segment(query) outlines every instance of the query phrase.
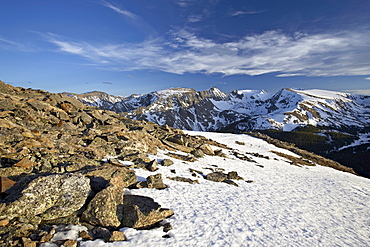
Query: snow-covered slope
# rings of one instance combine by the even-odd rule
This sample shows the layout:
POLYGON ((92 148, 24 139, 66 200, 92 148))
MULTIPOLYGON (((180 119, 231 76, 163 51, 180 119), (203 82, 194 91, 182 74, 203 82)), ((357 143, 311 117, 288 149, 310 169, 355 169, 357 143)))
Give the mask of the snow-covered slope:
POLYGON ((137 194, 151 197, 164 207, 172 209, 176 214, 165 221, 170 223, 174 228, 165 234, 162 227, 156 229, 140 231, 129 228, 122 228, 129 241, 122 242, 106 243, 100 240, 82 242, 83 247, 110 246, 114 247, 129 246, 236 246, 366 246, 370 246, 370 180, 362 177, 321 166, 294 166, 287 160, 270 151, 275 151, 295 156, 295 154, 267 143, 263 140, 244 135, 192 132, 187 132, 192 135, 202 135, 224 144, 241 154, 245 154, 256 162, 251 162, 238 159, 233 155, 231 150, 222 149, 228 157, 206 156, 194 162, 186 162, 168 157, 165 151, 160 151, 158 155, 150 157, 159 160, 166 158, 172 159, 175 163, 168 167, 161 166, 155 173, 136 168, 136 173, 140 180, 157 173, 161 173, 168 188, 161 190, 150 189, 126 190, 125 194, 137 194), (189 169, 194 169, 205 174, 217 169, 224 172, 237 171, 244 180, 235 180, 239 187, 207 180, 198 174, 194 177, 189 169), (192 184, 166 179, 175 176, 179 176, 198 180, 200 184, 192 184), (166 234, 171 238, 162 238, 166 234), (252 156, 258 152, 259 157, 252 156), (245 182, 251 179, 254 183, 245 182))
POLYGON ((325 126, 339 128, 353 126, 362 128, 370 125, 370 97, 352 95, 344 93, 322 90, 283 89, 274 94, 261 90, 236 90, 230 93, 224 93, 216 88, 199 92, 192 89, 180 88, 173 88, 142 95, 135 95, 125 98, 89 98, 83 95, 73 95, 82 101, 91 105, 96 105, 104 109, 113 110, 117 112, 125 112, 126 116, 135 119, 151 121, 163 125, 165 124, 182 129, 208 131, 225 130, 234 132, 273 128, 288 131, 303 125, 325 126), (107 102, 103 105, 102 101, 107 102))

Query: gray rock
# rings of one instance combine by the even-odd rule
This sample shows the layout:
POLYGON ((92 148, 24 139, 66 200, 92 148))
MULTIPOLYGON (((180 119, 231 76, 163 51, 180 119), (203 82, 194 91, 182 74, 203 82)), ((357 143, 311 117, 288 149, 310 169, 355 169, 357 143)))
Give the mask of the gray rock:
POLYGON ((123 216, 122 221, 123 226, 139 229, 147 229, 151 227, 155 224, 173 215, 173 211, 169 209, 164 209, 157 203, 151 198, 142 196, 130 195, 125 195, 124 200, 122 207, 123 216))
POLYGON ((41 219, 48 220, 69 216, 81 208, 84 204, 90 191, 89 179, 79 174, 65 174, 63 175, 52 175, 43 177, 39 177, 33 180, 21 191, 20 191, 18 196, 15 195, 11 198, 18 198, 15 200, 7 203, 7 204, 0 212, 0 219, 12 219, 16 217, 22 216, 26 218, 32 218, 40 214, 41 219))
POLYGON ((216 182, 222 182, 226 180, 227 179, 227 175, 221 172, 215 172, 207 174, 205 178, 208 180, 216 182))
POLYGON ((237 172, 235 171, 231 171, 233 172, 229 172, 227 175, 227 178, 230 179, 239 180, 243 180, 243 178, 239 176, 237 172))

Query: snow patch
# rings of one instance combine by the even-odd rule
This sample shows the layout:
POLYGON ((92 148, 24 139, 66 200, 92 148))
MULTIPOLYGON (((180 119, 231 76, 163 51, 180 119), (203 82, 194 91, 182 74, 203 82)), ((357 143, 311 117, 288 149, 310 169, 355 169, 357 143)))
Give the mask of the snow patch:
POLYGON ((242 154, 257 153, 270 158, 252 157, 257 163, 237 159, 228 149, 221 149, 228 157, 206 156, 194 162, 186 162, 169 157, 166 150, 159 150, 157 155, 153 155, 149 158, 160 160, 168 158, 175 162, 169 167, 160 166, 155 173, 140 169, 136 169, 137 176, 143 178, 157 173, 161 173, 168 188, 163 190, 147 189, 130 190, 127 193, 151 197, 163 207, 172 209, 176 214, 167 220, 174 227, 170 232, 164 233, 161 228, 143 231, 126 228, 121 229, 129 237, 127 242, 104 243, 100 240, 83 242, 82 247, 102 246, 112 246, 116 247, 127 246, 225 246, 369 246, 370 218, 370 180, 326 167, 317 166, 303 167, 292 166, 284 159, 271 152, 272 150, 296 156, 288 150, 278 148, 262 140, 246 135, 240 135, 186 131, 189 135, 201 135, 227 145, 242 154), (253 180, 254 184, 239 180, 234 181, 240 186, 236 187, 225 183, 218 183, 207 180, 200 174, 191 175, 190 168, 200 171, 205 175, 216 169, 224 169, 225 173, 235 171, 246 180, 253 180), (199 180, 199 184, 190 184, 166 179, 174 176, 181 176, 199 180), (167 233, 171 238, 162 238, 167 233))

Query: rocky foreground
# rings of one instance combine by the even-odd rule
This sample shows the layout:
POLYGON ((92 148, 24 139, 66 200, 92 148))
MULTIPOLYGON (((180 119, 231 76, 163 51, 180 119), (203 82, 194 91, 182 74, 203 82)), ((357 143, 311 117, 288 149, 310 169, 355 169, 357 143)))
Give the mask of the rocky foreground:
MULTIPOLYGON (((142 196, 124 195, 124 188, 149 188, 162 189, 166 187, 160 174, 155 173, 157 166, 163 165, 168 166, 173 161, 165 159, 160 164, 148 158, 148 154, 156 154, 158 149, 167 150, 169 156, 189 161, 203 155, 223 155, 222 152, 214 152, 209 145, 225 147, 203 137, 186 135, 180 130, 147 122, 143 122, 127 119, 115 113, 88 106, 75 99, 62 94, 54 94, 39 90, 16 88, 0 81, 0 200, 0 246, 37 246, 52 241, 59 246, 78 246, 75 240, 57 240, 54 236, 61 230, 60 226, 82 225, 84 230, 79 230, 79 239, 86 240, 103 239, 108 242, 125 240, 125 236, 118 230, 122 227, 131 227, 137 229, 146 229, 157 226, 166 218, 170 217, 175 213, 170 209, 162 208, 154 199, 142 196), (129 168, 144 168, 154 173, 144 181, 138 182, 134 171, 129 168), (182 151, 188 155, 180 155, 172 151, 182 151)), ((224 177, 222 181, 228 182, 226 174, 217 174, 224 177)), ((168 229, 172 226, 164 226, 164 230, 168 229)), ((236 174, 228 174, 231 178, 236 174)))

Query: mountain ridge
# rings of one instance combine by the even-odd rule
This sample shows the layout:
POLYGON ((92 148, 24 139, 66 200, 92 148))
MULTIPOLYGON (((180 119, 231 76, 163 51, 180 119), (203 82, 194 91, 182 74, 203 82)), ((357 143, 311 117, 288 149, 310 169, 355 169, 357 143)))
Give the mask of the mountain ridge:
POLYGON ((300 89, 284 88, 273 94, 263 90, 235 90, 229 93, 225 93, 214 87, 208 90, 200 91, 184 88, 173 88, 140 95, 132 95, 128 97, 102 95, 102 97, 88 97, 84 94, 76 94, 70 95, 85 103, 103 109, 122 113, 129 118, 151 121, 160 124, 166 124, 177 128, 190 130, 213 131, 226 130, 230 124, 240 123, 234 127, 234 131, 247 131, 263 129, 275 129, 289 131, 299 126, 309 125, 334 127, 339 128, 353 126, 363 128, 370 125, 370 97, 363 95, 353 95, 346 93, 316 89, 300 89))

